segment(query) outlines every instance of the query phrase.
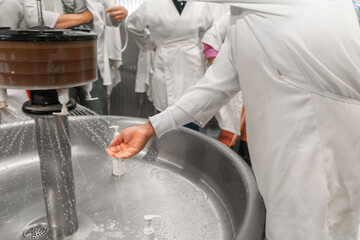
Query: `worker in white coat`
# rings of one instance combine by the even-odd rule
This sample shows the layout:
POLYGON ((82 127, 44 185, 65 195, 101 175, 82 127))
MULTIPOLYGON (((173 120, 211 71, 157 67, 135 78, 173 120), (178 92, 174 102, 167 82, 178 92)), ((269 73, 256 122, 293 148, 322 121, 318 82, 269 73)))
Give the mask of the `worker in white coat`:
POLYGON ((242 13, 231 30, 213 65, 198 84, 190 89, 175 105, 150 119, 151 123, 125 129, 111 144, 108 153, 115 157, 127 158, 137 153, 154 134, 160 135, 186 122, 195 120, 204 125, 218 109, 241 88, 246 109, 248 143, 254 171, 260 192, 263 197, 266 208, 266 236, 268 240, 351 240, 359 238, 360 210, 360 183, 359 179, 360 165, 360 30, 352 2, 348 0, 232 0, 232 5, 241 8, 242 13))
MULTIPOLYGON (((138 93, 146 93, 150 101, 151 101, 150 94, 149 89, 150 91, 150 80, 153 73, 153 60, 155 52, 154 50, 144 50, 140 49, 139 52, 138 56, 136 72, 135 87, 135 92, 138 93)), ((128 2, 125 2, 128 9, 128 14, 131 15, 142 3, 143 5, 144 0, 136 1, 129 0, 128 2)))
MULTIPOLYGON (((79 98, 79 102, 99 114, 108 114, 108 103, 107 99, 111 89, 120 79, 119 68, 122 62, 121 55, 121 50, 120 31, 118 27, 119 23, 127 16, 127 10, 120 6, 115 6, 115 1, 95 0, 76 0, 75 3, 71 0, 42 0, 44 21, 45 26, 60 29, 74 27, 92 30, 98 35, 97 46, 97 60, 99 71, 99 79, 93 83, 93 88, 91 92, 91 96, 99 100, 89 101, 86 100, 86 93, 83 87, 72 88, 69 95, 74 98, 79 98)), ((24 0, 24 13, 27 24, 29 28, 37 26, 38 22, 36 0, 24 0)))
POLYGON ((155 108, 159 111, 163 111, 169 106, 173 105, 184 93, 189 87, 194 85, 201 78, 205 72, 205 59, 202 50, 201 40, 205 32, 212 26, 213 20, 213 13, 215 4, 186 2, 179 2, 175 0, 147 0, 137 10, 128 17, 127 22, 127 27, 141 50, 146 51, 151 50, 155 50, 153 61, 154 70, 149 85, 149 97, 153 102, 155 108))

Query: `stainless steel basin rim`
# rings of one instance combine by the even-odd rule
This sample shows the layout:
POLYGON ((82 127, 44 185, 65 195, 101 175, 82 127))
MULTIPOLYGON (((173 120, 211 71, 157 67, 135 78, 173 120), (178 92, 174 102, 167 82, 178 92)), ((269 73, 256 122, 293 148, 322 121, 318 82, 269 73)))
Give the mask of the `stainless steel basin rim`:
MULTIPOLYGON (((153 138, 146 149, 136 157, 126 161, 128 172, 122 179, 111 177, 111 160, 104 151, 105 146, 95 144, 91 136, 101 136, 103 142, 110 141, 114 133, 112 129, 107 128, 112 125, 119 125, 120 129, 145 122, 143 119, 120 117, 108 117, 104 119, 97 116, 83 117, 69 117, 69 133, 71 142, 76 192, 77 207, 79 212, 79 230, 70 239, 100 239, 112 239, 107 231, 115 232, 126 239, 131 239, 142 233, 144 226, 143 215, 156 214, 162 215, 161 222, 154 226, 159 237, 166 239, 175 236, 179 239, 197 239, 240 240, 244 239, 263 240, 265 212, 263 203, 257 189, 256 182, 252 172, 239 158, 236 154, 215 140, 187 129, 180 129, 164 135, 161 139, 153 138), (193 232, 184 232, 187 228, 193 232), (87 129, 92 128, 93 134, 87 129)), ((16 239, 26 226, 46 213, 41 194, 41 179, 39 173, 34 140, 34 123, 30 122, 22 126, 13 125, 27 133, 20 159, 17 148, 13 146, 7 153, 6 157, 0 155, 0 190, 7 193, 0 195, 0 207, 5 210, 0 215, 0 232, 4 240, 16 239), (23 221, 18 221, 19 216, 23 221)), ((12 125, 0 125, 0 134, 14 130, 12 125)))

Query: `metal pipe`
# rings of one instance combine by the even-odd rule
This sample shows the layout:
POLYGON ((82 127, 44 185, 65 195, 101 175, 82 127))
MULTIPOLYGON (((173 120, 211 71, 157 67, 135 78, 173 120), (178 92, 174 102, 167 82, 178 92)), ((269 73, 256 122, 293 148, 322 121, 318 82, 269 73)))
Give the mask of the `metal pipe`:
POLYGON ((68 136, 68 118, 65 116, 41 116, 35 117, 36 129, 36 137, 40 162, 41 174, 46 208, 48 224, 54 238, 59 237, 65 237, 74 233, 78 228, 78 221, 76 211, 75 189, 74 180, 71 157, 71 147, 68 136))
POLYGON ((44 23, 42 8, 42 5, 41 0, 37 0, 37 5, 38 19, 38 23, 41 28, 43 28, 45 24, 44 23))

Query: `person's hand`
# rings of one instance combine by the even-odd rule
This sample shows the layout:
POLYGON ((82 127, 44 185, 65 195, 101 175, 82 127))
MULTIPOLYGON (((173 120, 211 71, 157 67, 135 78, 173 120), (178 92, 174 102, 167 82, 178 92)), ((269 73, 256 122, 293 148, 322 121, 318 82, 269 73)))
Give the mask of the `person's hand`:
POLYGON ((147 143, 152 137, 156 135, 155 131, 153 127, 150 122, 146 122, 148 123, 138 126, 130 127, 124 130, 111 142, 110 147, 106 151, 109 155, 118 159, 120 158, 125 159, 129 158, 135 155, 141 151, 145 147, 147 143))
POLYGON ((125 19, 128 13, 127 9, 121 6, 117 6, 109 9, 106 9, 106 12, 109 13, 112 19, 117 22, 121 22, 124 18, 125 19))
POLYGON ((80 14, 81 15, 82 23, 88 23, 92 21, 93 17, 92 13, 88 10, 85 11, 80 14))

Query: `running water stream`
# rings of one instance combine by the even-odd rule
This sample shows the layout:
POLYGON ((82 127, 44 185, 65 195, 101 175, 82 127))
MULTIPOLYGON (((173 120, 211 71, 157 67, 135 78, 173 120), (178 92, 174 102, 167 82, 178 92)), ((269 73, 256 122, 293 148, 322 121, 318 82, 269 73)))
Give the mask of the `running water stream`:
MULTIPOLYGON (((54 149, 58 148, 59 138, 65 138, 71 143, 72 163, 74 171, 77 212, 79 223, 79 229, 70 239, 83 240, 114 239, 143 239, 144 215, 153 214, 162 216, 162 220, 157 220, 153 223, 158 240, 173 239, 231 239, 234 234, 228 211, 224 204, 214 190, 196 176, 201 176, 201 172, 191 175, 187 171, 198 171, 187 167, 186 171, 184 167, 167 160, 158 158, 157 150, 153 148, 147 148, 137 156, 126 162, 128 170, 124 176, 120 177, 112 176, 111 159, 104 151, 114 136, 114 130, 109 127, 117 123, 112 118, 97 115, 90 110, 79 105, 69 116, 69 132, 62 131, 65 127, 59 128, 54 132, 55 136, 48 144, 54 149)), ((20 206, 26 206, 19 214, 25 211, 27 216, 32 221, 22 222, 23 227, 46 221, 43 203, 38 158, 33 152, 37 152, 35 134, 34 121, 21 112, 12 115, 13 121, 0 125, 0 162, 4 162, 0 167, 0 204, 7 202, 7 206, 0 214, 0 233, 6 232, 7 224, 3 224, 2 219, 6 219, 9 226, 20 222, 11 213, 20 206), (6 187, 12 180, 12 188, 21 188, 24 195, 14 199, 16 193, 6 187), (35 174, 28 172, 34 168, 39 172, 35 174), (25 163, 20 162, 21 157, 25 163), (16 164, 23 166, 17 167, 16 164)), ((4 240, 13 240, 10 233, 4 236, 4 240)), ((59 179, 67 177, 59 174, 59 179)))

